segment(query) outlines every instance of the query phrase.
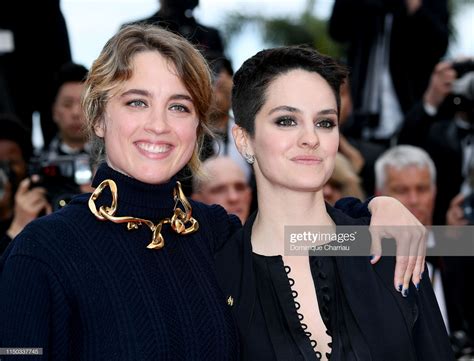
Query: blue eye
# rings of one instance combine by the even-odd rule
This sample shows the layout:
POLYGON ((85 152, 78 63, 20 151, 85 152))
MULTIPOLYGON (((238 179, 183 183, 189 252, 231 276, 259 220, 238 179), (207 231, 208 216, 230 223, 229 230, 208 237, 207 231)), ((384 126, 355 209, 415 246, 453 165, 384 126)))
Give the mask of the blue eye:
POLYGON ((127 105, 134 107, 146 107, 147 105, 144 101, 140 100, 134 100, 127 102, 127 105))
POLYGON ((322 120, 318 122, 317 121, 316 127, 324 128, 326 129, 330 129, 336 126, 336 124, 333 120, 327 119, 323 120, 322 120))
POLYGON ((189 113, 190 112, 189 108, 181 104, 174 104, 170 106, 169 109, 172 110, 180 112, 185 112, 189 113))
POLYGON ((296 125, 296 121, 293 118, 289 117, 280 117, 282 118, 278 118, 275 123, 279 126, 284 127, 288 127, 296 125))

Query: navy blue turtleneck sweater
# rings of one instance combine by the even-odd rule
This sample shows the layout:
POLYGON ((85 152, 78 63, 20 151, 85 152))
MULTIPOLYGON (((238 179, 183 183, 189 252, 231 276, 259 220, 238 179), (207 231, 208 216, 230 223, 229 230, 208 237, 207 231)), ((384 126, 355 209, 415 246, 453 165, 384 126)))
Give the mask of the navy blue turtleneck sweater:
MULTIPOLYGON (((43 347, 43 355, 39 360, 238 360, 238 344, 236 330, 224 296, 219 289, 214 270, 213 253, 241 224, 235 216, 229 216, 221 206, 207 206, 192 201, 193 215, 200 223, 200 229, 192 235, 177 235, 166 224, 162 231, 166 246, 160 250, 146 249, 151 240, 151 231, 144 224, 135 230, 128 231, 126 225, 97 220, 88 209, 88 194, 76 198, 62 210, 33 222, 18 236, 7 250, 0 264, 0 347, 43 347)), ((114 179, 118 188, 118 207, 116 216, 131 216, 145 218, 155 222, 171 216, 174 204, 172 197, 175 181, 156 186, 139 182, 102 165, 99 169, 94 181, 96 187, 103 179, 114 179)), ((110 193, 105 190, 97 203, 110 205, 110 193)), ((36 360, 36 356, 7 356, 4 360, 36 360)))

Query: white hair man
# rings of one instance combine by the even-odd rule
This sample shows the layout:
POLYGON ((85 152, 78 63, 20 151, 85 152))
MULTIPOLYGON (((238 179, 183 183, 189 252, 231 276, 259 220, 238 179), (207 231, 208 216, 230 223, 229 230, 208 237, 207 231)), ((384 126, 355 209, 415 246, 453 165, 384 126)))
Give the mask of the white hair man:
POLYGON ((391 196, 397 199, 407 207, 418 219, 425 226, 432 225, 432 218, 436 194, 436 169, 432 160, 426 151, 420 148, 408 145, 401 145, 392 148, 382 154, 377 160, 375 164, 376 194, 391 196))
MULTIPOLYGON (((423 149, 409 145, 400 145, 391 148, 382 154, 377 160, 375 164, 375 174, 376 194, 390 196, 397 199, 414 214, 423 225, 428 226, 432 225, 432 220, 436 194, 436 169, 433 161, 428 154, 423 149)), ((448 320, 446 308, 446 302, 440 278, 440 273, 438 269, 434 270, 432 266, 437 267, 439 259, 433 259, 431 266, 428 262, 430 276, 433 282, 433 287, 445 324, 448 330, 448 320)), ((434 238, 430 232, 427 244, 428 247, 434 245, 434 238)))
POLYGON ((219 156, 210 158, 203 162, 203 168, 208 177, 204 181, 193 177, 193 191, 192 198, 207 204, 218 204, 224 207, 228 213, 233 213, 239 217, 243 224, 249 215, 252 193, 247 178, 240 166, 230 157, 219 156))

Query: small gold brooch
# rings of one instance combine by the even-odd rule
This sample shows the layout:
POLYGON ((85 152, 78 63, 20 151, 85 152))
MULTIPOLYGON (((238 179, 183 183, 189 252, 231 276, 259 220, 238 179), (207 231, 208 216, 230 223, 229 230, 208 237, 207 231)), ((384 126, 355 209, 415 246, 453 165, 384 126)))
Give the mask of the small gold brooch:
POLYGON ((232 296, 229 296, 227 299, 227 303, 229 306, 233 306, 234 300, 232 296))

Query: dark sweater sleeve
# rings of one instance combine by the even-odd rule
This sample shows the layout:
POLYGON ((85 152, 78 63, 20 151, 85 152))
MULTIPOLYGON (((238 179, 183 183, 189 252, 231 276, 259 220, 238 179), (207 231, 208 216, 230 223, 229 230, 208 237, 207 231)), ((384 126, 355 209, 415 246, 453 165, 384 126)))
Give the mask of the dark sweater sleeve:
POLYGON ((420 361, 455 361, 452 349, 450 345, 447 333, 429 278, 427 268, 425 265, 425 271, 423 275, 419 291, 415 293, 418 309, 418 318, 414 326, 413 332, 414 344, 416 348, 417 358, 420 361))
POLYGON ((351 217, 356 218, 371 217, 371 214, 367 206, 374 197, 368 198, 365 202, 361 202, 358 198, 352 197, 344 197, 336 202, 334 207, 340 210, 351 217))
POLYGON ((32 257, 20 255, 10 255, 0 267, 0 326, 0 347, 17 348, 43 348, 43 356, 8 355, 8 361, 20 360, 64 360, 69 359, 68 354, 69 341, 68 330, 69 308, 62 286, 48 265, 32 257), (54 354, 50 351, 54 349, 54 354))
POLYGON ((210 221, 210 228, 212 232, 211 242, 210 244, 212 252, 214 253, 218 250, 230 239, 232 235, 242 227, 242 225, 239 218, 232 214, 228 214, 222 206, 217 205, 213 205, 209 207, 209 211, 208 213, 210 221))

